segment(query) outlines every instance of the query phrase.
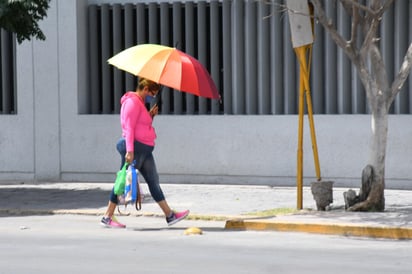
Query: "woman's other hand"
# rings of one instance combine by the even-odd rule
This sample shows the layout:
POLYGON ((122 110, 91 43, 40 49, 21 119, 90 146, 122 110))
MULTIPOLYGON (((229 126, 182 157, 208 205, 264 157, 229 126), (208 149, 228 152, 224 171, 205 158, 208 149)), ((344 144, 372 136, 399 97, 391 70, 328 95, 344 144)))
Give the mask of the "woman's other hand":
POLYGON ((130 151, 126 153, 125 157, 125 161, 130 164, 131 163, 133 162, 134 158, 134 152, 130 152, 130 151))

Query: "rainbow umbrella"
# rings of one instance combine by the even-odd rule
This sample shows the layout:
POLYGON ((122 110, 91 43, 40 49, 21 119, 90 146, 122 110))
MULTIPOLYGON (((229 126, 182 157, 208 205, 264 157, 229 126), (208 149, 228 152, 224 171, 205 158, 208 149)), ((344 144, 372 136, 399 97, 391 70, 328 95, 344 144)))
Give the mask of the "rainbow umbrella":
POLYGON ((215 99, 219 99, 220 95, 210 75, 203 65, 195 58, 175 48, 154 44, 143 44, 131 47, 123 51, 108 59, 108 63, 115 66, 120 69, 128 72, 136 76, 146 78, 158 83, 172 88, 178 90, 190 93, 198 96, 215 99))

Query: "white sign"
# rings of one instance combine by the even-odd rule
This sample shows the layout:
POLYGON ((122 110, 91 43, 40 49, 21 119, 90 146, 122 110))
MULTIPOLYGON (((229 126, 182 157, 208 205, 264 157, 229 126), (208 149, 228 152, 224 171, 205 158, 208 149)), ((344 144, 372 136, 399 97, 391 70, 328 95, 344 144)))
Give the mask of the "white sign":
POLYGON ((309 9, 307 0, 287 0, 287 6, 288 12, 291 31, 292 40, 292 44, 294 48, 296 48, 313 43, 313 36, 311 23, 309 9))

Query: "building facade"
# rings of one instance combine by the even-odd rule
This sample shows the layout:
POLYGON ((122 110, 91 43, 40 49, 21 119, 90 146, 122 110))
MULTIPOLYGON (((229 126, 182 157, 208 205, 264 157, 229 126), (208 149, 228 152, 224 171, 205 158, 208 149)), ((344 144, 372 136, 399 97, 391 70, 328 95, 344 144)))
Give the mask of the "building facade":
MULTIPOLYGON (((14 46, 15 61, 2 61, 2 65, 11 63, 15 68, 11 77, 3 71, 3 79, 13 78, 6 86, 14 89, 9 97, 3 84, 3 110, 0 116, 0 181, 113 181, 120 159, 115 149, 115 144, 120 135, 118 98, 126 91, 134 88, 136 79, 109 66, 106 59, 125 48, 140 43, 157 43, 177 47, 195 56, 208 68, 222 95, 222 102, 189 96, 180 92, 166 89, 161 112, 154 122, 158 135, 155 154, 162 182, 244 184, 295 185, 296 178, 298 118, 297 114, 299 70, 291 43, 287 14, 280 11, 284 1, 275 1, 269 4, 262 1, 232 1, 160 2, 92 1, 80 0, 72 1, 52 0, 47 18, 39 24, 48 39, 44 41, 32 40, 14 46)), ((367 164, 371 130, 365 93, 354 68, 319 25, 315 24, 315 38, 311 68, 312 94, 315 126, 322 179, 335 180, 335 186, 359 186, 362 168, 367 164)), ((412 170, 410 166, 412 158, 412 81, 409 77, 391 110, 386 161, 387 187, 409 187, 412 181, 412 170)), ((389 73, 395 73, 412 38, 412 1, 395 1, 395 5, 385 16, 381 31, 381 46, 389 73)), ((315 170, 308 124, 305 116, 304 143, 304 184, 315 179, 315 170)), ((334 19, 340 32, 347 33, 350 29, 349 19, 336 1, 327 1, 327 13, 334 19)))

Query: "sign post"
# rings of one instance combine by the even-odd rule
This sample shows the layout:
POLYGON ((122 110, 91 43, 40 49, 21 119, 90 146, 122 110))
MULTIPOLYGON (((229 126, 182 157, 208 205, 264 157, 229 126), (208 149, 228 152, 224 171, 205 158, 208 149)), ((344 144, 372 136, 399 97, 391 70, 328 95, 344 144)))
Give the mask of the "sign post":
POLYGON ((297 167, 297 209, 303 209, 303 125, 304 107, 305 95, 306 97, 307 108, 310 128, 317 180, 321 181, 319 162, 313 116, 312 103, 310 92, 310 86, 309 82, 311 54, 312 54, 313 34, 312 22, 310 17, 311 15, 307 1, 299 0, 287 0, 287 6, 291 30, 292 44, 298 59, 300 67, 299 90, 299 110, 298 133, 297 167))

